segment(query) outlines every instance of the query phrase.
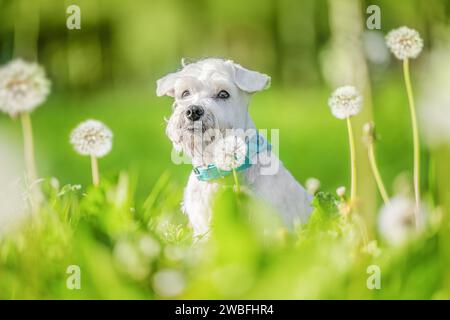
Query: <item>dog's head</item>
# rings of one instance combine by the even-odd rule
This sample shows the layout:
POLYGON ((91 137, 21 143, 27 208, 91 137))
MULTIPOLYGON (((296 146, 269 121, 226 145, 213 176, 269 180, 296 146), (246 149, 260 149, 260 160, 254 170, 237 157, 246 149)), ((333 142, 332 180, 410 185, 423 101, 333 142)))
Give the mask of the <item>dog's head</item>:
POLYGON ((270 76, 246 69, 230 60, 209 58, 190 64, 182 63, 182 69, 177 72, 171 73, 158 80, 156 92, 158 96, 167 95, 174 98, 173 112, 168 121, 166 131, 176 150, 183 151, 193 158, 198 157, 204 157, 204 153, 208 146, 214 142, 218 133, 228 129, 247 129, 249 119, 248 112, 248 105, 251 95, 268 87, 270 83, 270 76))

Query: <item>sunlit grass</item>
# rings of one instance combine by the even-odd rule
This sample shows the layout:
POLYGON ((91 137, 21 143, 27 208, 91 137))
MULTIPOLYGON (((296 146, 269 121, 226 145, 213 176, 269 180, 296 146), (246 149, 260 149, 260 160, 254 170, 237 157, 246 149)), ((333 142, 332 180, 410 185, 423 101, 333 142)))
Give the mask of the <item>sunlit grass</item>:
POLYGON ((262 299, 333 298, 431 298, 448 297, 448 288, 442 286, 446 268, 444 251, 447 247, 440 245, 440 226, 436 224, 420 237, 403 248, 388 248, 378 241, 364 247, 359 231, 352 219, 341 216, 336 207, 338 200, 330 194, 319 193, 314 202, 315 210, 308 224, 289 234, 264 205, 251 199, 245 193, 235 194, 229 186, 216 199, 212 232, 207 240, 193 240, 185 218, 178 212, 178 197, 181 190, 171 182, 171 177, 166 173, 160 178, 143 206, 135 206, 133 188, 128 176, 123 172, 115 183, 104 181, 99 188, 80 189, 75 186, 57 187, 56 181, 44 183, 43 188, 47 200, 38 217, 4 238, 0 243, 0 299, 49 298, 65 299, 82 298, 123 299, 186 298, 258 298, 262 299), (367 268, 372 265, 380 266, 382 274, 382 290, 367 289, 367 268), (81 290, 69 290, 66 286, 68 265, 78 265, 81 271, 81 290), (154 281, 159 272, 176 276, 172 279, 182 283, 154 281))
MULTIPOLYGON (((45 200, 37 217, 4 237, 0 242, 0 298, 106 298, 144 299, 167 298, 360 298, 449 298, 450 289, 445 281, 448 267, 448 226, 441 221, 435 208, 430 208, 431 226, 425 233, 404 247, 390 248, 377 236, 366 247, 361 238, 360 230, 351 219, 342 217, 336 208, 337 200, 333 195, 320 193, 315 202, 316 210, 308 224, 292 233, 287 232, 263 203, 253 201, 243 192, 236 196, 231 187, 218 196, 215 207, 213 228, 208 240, 193 239, 187 219, 180 211, 183 187, 191 169, 189 165, 176 166, 170 161, 171 144, 165 136, 164 116, 170 114, 170 100, 155 100, 151 94, 122 91, 91 97, 56 96, 34 114, 35 133, 41 177, 59 177, 59 183, 54 179, 46 178, 42 186, 45 200), (115 134, 114 149, 102 162, 103 179, 99 188, 90 188, 89 160, 77 156, 68 142, 70 130, 79 122, 93 116, 108 124, 115 134), (367 268, 371 265, 379 266, 382 273, 382 290, 367 289, 367 268), (81 272, 81 290, 69 290, 66 286, 68 265, 79 265, 81 272), (167 291, 162 280, 176 281, 170 287, 176 289, 167 291)), ((328 90, 283 91, 276 89, 256 95, 249 110, 259 128, 280 128, 280 157, 296 178, 302 182, 313 175, 321 180, 323 190, 332 192, 346 181, 349 175, 346 130, 340 121, 331 117, 327 106, 328 90)), ((379 89, 380 109, 375 111, 379 127, 378 163, 389 190, 396 175, 409 166, 409 152, 398 152, 412 148, 408 135, 402 133, 410 120, 395 110, 402 96, 391 85, 379 89)), ((0 124, 9 130, 11 140, 20 142, 20 124, 1 117, 0 124)))

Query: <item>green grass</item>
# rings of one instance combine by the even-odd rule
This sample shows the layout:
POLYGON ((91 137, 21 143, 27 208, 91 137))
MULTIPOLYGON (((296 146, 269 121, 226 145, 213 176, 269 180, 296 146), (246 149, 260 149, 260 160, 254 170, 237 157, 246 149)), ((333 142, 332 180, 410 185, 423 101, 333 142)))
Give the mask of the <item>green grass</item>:
MULTIPOLYGON (((33 114, 39 172, 45 179, 42 185, 45 198, 37 216, 14 229, 0 240, 0 299, 81 299, 234 298, 294 299, 299 298, 361 299, 436 298, 450 298, 448 243, 448 221, 436 219, 440 211, 430 207, 432 222, 424 233, 403 247, 389 247, 371 229, 372 243, 364 244, 359 229, 352 218, 345 219, 336 211, 337 200, 329 193, 320 193, 315 200, 316 209, 309 223, 289 234, 267 209, 244 194, 238 196, 228 187, 216 198, 212 233, 208 241, 194 241, 186 218, 179 209, 184 184, 190 171, 190 165, 175 166, 170 160, 171 145, 164 133, 165 128, 163 117, 170 114, 170 99, 155 99, 152 92, 123 90, 92 96, 77 97, 57 94, 33 114), (88 118, 103 120, 116 134, 112 154, 99 161, 103 179, 100 189, 91 187, 89 161, 73 152, 67 138, 77 123, 88 118), (369 290, 366 285, 369 265, 378 265, 382 273, 382 290, 369 290), (81 271, 81 290, 69 290, 65 284, 69 276, 66 272, 69 265, 78 265, 81 271), (161 279, 167 270, 175 273, 174 283, 164 286, 161 279)), ((345 123, 332 117, 326 105, 328 90, 317 89, 281 91, 276 88, 255 96, 249 110, 259 128, 280 128, 280 158, 300 182, 313 175, 322 181, 322 190, 333 192, 337 186, 348 184, 349 174, 347 141, 345 123)), ((390 85, 378 89, 375 105, 375 117, 382 140, 377 149, 379 164, 389 190, 398 173, 410 170, 412 154, 409 121, 403 109, 404 97, 400 88, 390 85)), ((8 130, 10 140, 21 145, 19 123, 2 116, 0 125, 8 130)), ((379 201, 379 196, 375 193, 371 196, 379 201)))
POLYGON ((442 286, 447 267, 445 259, 446 247, 442 246, 441 237, 449 232, 436 224, 404 248, 391 248, 379 242, 365 246, 353 218, 345 219, 337 212, 335 196, 319 192, 314 202, 316 208, 308 224, 300 228, 293 234, 288 234, 270 211, 243 194, 236 195, 229 186, 216 199, 212 232, 209 241, 193 241, 186 220, 178 211, 178 188, 171 181, 171 176, 162 175, 143 207, 134 207, 132 187, 127 175, 122 173, 116 183, 103 182, 101 187, 78 190, 72 187, 55 188, 55 184, 43 183, 46 199, 38 216, 0 241, 0 299, 152 299, 156 298, 237 299, 247 298, 262 299, 307 299, 326 298, 331 299, 354 298, 362 299, 435 298, 448 297, 449 288, 442 286), (382 272, 382 290, 368 290, 366 284, 369 265, 378 265, 382 272), (81 290, 70 290, 65 286, 69 275, 65 272, 70 265, 79 266, 81 273, 81 290), (157 284, 155 277, 169 269, 181 278, 181 290, 167 293, 167 288, 176 288, 180 283, 157 284))

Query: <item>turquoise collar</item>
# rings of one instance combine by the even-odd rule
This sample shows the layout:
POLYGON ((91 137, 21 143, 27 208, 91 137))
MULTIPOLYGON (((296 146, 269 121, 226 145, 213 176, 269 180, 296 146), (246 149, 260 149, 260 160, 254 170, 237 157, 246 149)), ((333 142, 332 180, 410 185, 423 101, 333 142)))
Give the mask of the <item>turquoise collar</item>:
MULTIPOLYGON (((243 164, 236 169, 238 172, 246 170, 252 166, 251 159, 262 151, 266 150, 271 151, 271 144, 267 142, 265 138, 260 135, 256 135, 250 138, 246 138, 247 152, 245 160, 243 164)), ((206 166, 198 166, 193 168, 193 172, 194 172, 198 180, 203 181, 208 181, 216 179, 230 175, 232 171, 221 170, 213 164, 209 164, 206 166)))

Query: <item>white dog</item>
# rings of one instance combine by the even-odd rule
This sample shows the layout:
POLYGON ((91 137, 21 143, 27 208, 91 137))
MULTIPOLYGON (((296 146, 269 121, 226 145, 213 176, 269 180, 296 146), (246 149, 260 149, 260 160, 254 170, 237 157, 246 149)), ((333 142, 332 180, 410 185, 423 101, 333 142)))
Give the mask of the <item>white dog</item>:
POLYGON ((220 181, 221 171, 214 167, 214 146, 218 140, 218 136, 228 130, 239 130, 246 133, 247 148, 254 151, 249 156, 251 163, 239 168, 244 185, 256 195, 271 205, 281 216, 286 225, 291 228, 297 223, 305 223, 312 209, 310 203, 312 198, 284 167, 262 137, 257 135, 249 136, 248 132, 257 132, 254 124, 248 113, 248 107, 252 94, 270 86, 270 76, 246 69, 230 60, 209 58, 190 64, 182 63, 183 68, 177 72, 171 73, 157 81, 157 96, 167 95, 174 98, 173 111, 167 125, 167 134, 177 151, 182 151, 192 158, 193 169, 184 193, 183 210, 188 216, 196 237, 208 233, 212 210, 212 197, 221 185, 220 181))

